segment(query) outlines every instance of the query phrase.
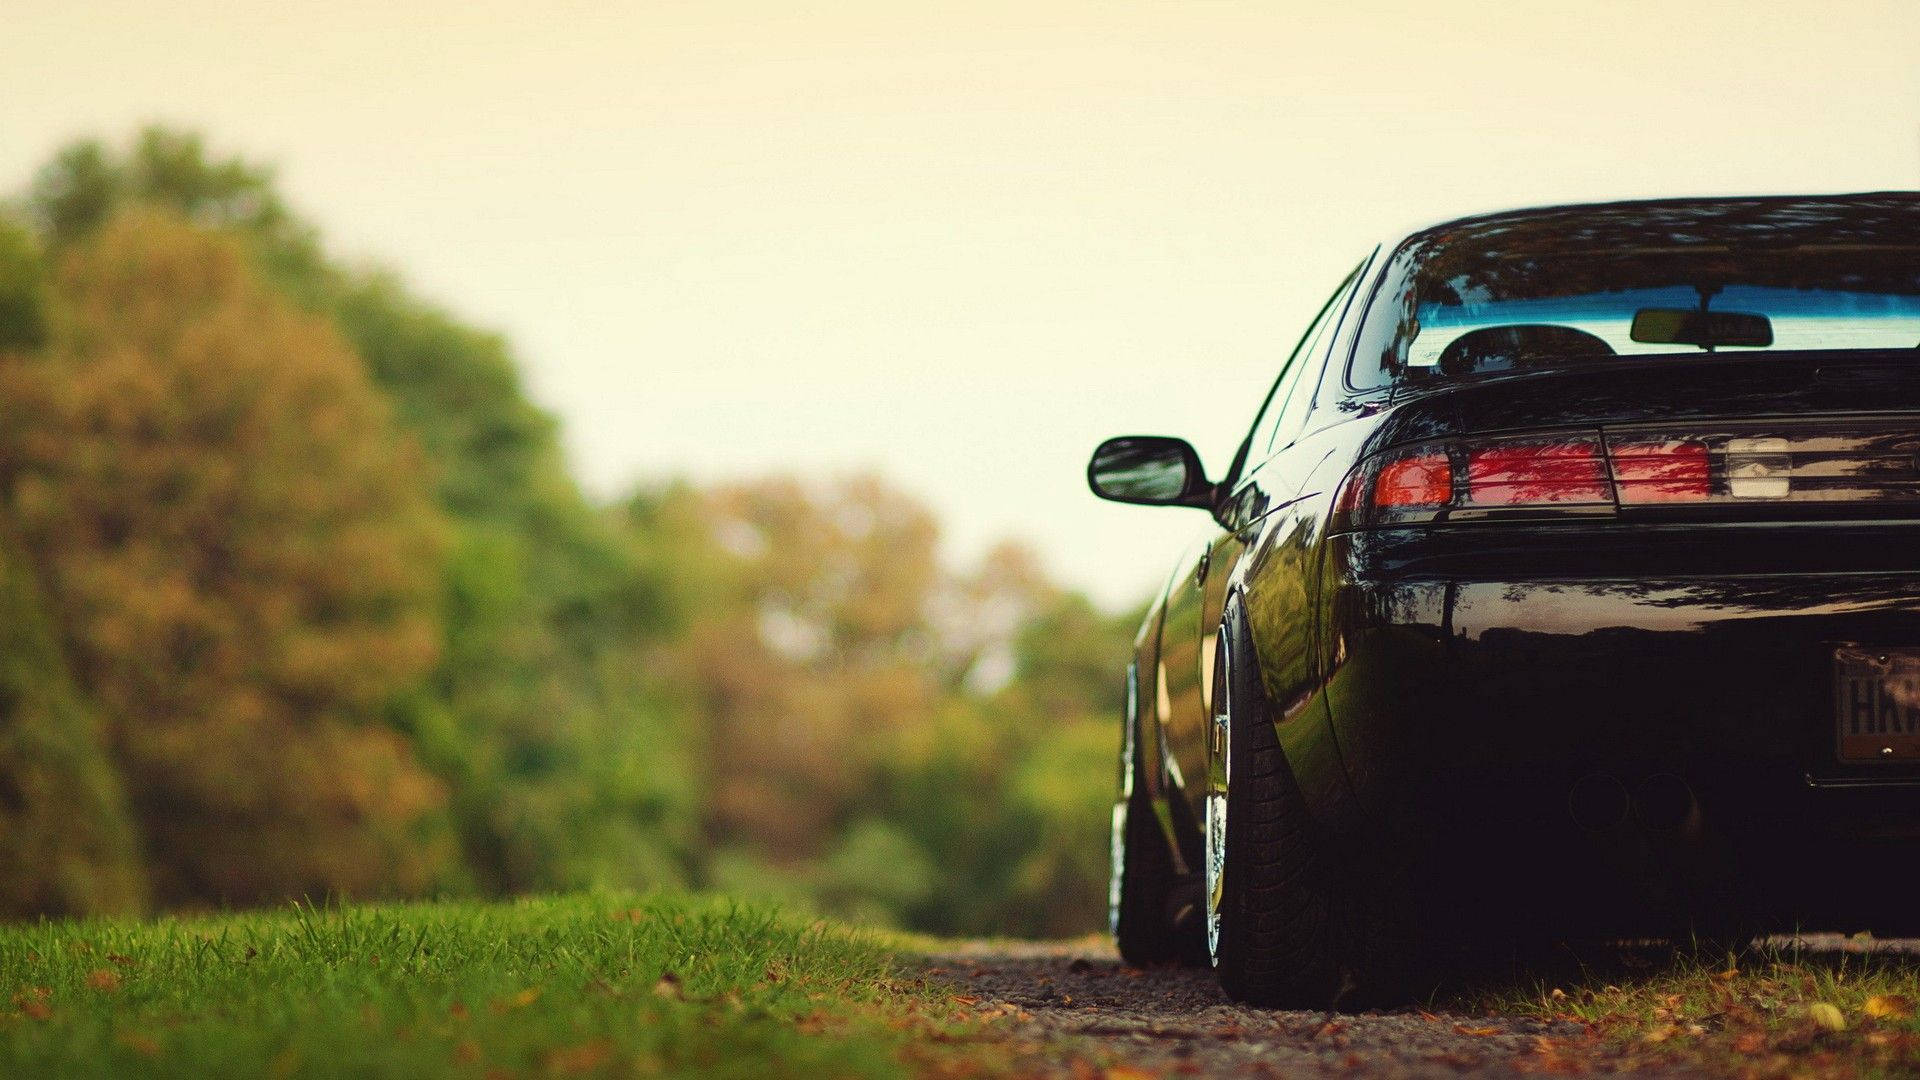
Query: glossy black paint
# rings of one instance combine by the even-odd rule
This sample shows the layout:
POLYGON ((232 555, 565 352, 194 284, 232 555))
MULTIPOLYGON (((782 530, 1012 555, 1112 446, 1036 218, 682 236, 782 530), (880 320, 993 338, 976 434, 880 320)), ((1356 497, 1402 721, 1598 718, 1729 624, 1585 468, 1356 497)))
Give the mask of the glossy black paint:
MULTIPOLYGON (((1595 515, 1343 530, 1333 504, 1345 478, 1368 457, 1409 443, 1527 433, 1858 420, 1920 432, 1920 350, 1663 355, 1409 384, 1382 380, 1364 361, 1385 339, 1367 311, 1394 304, 1420 266, 1405 254, 1448 230, 1629 236, 1650 248, 1701 242, 1701 221, 1730 222, 1745 242, 1828 234, 1837 246, 1893 231, 1920 237, 1920 196, 1902 193, 1796 200, 1690 200, 1520 212, 1437 226, 1388 243, 1336 294, 1292 376, 1311 398, 1295 425, 1258 450, 1267 408, 1211 500, 1215 526, 1184 556, 1137 638, 1133 725, 1168 841, 1184 866, 1198 867, 1214 636, 1229 592, 1243 592, 1263 684, 1286 758, 1314 816, 1355 876, 1433 934, 1529 930, 1545 935, 1665 933, 1686 918, 1737 911, 1771 926, 1920 933, 1920 764, 1841 764, 1833 748, 1833 650, 1840 644, 1920 648, 1920 507, 1617 507, 1595 515)), ((1916 279, 1911 267, 1862 271, 1896 285, 1916 279)))

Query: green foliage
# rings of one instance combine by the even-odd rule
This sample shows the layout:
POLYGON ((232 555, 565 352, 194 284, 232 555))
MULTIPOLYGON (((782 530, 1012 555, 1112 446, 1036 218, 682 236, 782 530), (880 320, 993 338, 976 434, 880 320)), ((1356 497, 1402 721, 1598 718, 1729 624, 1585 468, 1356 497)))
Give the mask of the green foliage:
POLYGON ((682 640, 663 647, 703 729, 703 833, 715 856, 705 861, 705 884, 810 906, 846 918, 946 933, 1069 934, 1096 928, 1102 916, 1118 685, 1135 617, 1102 615, 1082 597, 1050 586, 1028 553, 1009 547, 994 551, 970 576, 954 577, 936 566, 932 517, 911 499, 870 477, 827 484, 772 480, 697 490, 680 487, 634 499, 626 509, 635 544, 682 569, 674 580, 690 625, 682 640))
POLYGON ((0 867, 0 916, 39 913, 127 912, 143 907, 145 887, 136 838, 99 721, 73 684, 42 596, 23 553, 4 529, 0 529, 0 867))
POLYGON ((57 280, 65 316, 49 347, 0 371, 0 389, 15 415, 0 437, 8 511, 46 591, 80 684, 99 706, 140 824, 157 895, 165 901, 254 901, 292 894, 416 892, 440 879, 446 855, 430 838, 445 796, 403 743, 377 723, 383 702, 426 670, 435 656, 432 582, 440 551, 438 518, 418 480, 419 460, 396 435, 358 360, 325 322, 303 314, 259 284, 234 245, 163 216, 125 216, 64 253, 57 280))
POLYGON ((469 868, 489 891, 672 884, 681 880, 692 809, 673 716, 660 705, 639 653, 665 625, 660 588, 609 522, 589 505, 564 471, 552 419, 525 400, 511 357, 499 337, 469 328, 408 294, 391 277, 339 278, 331 311, 396 405, 401 422, 419 437, 437 464, 438 498, 457 525, 456 545, 445 571, 444 659, 423 694, 414 695, 398 713, 403 728, 447 727, 430 759, 452 785, 469 868))
POLYGON ((0 353, 30 350, 40 347, 46 341, 50 302, 43 263, 34 238, 27 230, 4 218, 0 218, 0 353))
POLYGON ((27 204, 54 245, 76 244, 130 207, 155 206, 239 236, 277 287, 334 323, 392 403, 396 420, 424 448, 437 500, 450 521, 451 546, 441 570, 439 664, 420 684, 394 696, 389 715, 449 790, 466 872, 486 891, 669 884, 682 879, 693 816, 676 717, 663 707, 640 655, 650 636, 666 628, 661 587, 608 521, 589 505, 564 470, 553 419, 526 399, 511 354, 498 335, 472 328, 414 296, 390 273, 349 270, 328 262, 313 230, 288 209, 273 187, 271 171, 236 158, 213 158, 198 135, 150 127, 123 154, 86 141, 62 151, 38 176, 27 204))
POLYGON ((825 925, 801 923, 766 910, 706 899, 606 895, 497 905, 460 904, 279 910, 252 914, 155 922, 71 922, 0 928, 0 979, 12 1001, 0 1003, 0 1074, 52 1078, 131 1074, 156 1077, 594 1075, 720 1078, 810 1077, 889 1078, 920 1074, 916 1064, 979 1056, 975 1047, 941 1048, 966 1030, 936 992, 896 977, 892 957, 876 941, 825 925))
MULTIPOLYGON (((413 295, 393 274, 339 266, 275 190, 271 169, 210 153, 198 135, 154 127, 123 149, 82 141, 39 172, 24 204, 37 237, 0 223, 0 346, 21 356, 0 370, 0 399, 29 420, 0 435, 0 523, 16 529, 46 585, 44 625, 75 686, 52 694, 62 746, 87 747, 96 711, 112 752, 98 795, 106 838, 116 775, 142 842, 137 861, 163 904, 259 900, 331 890, 388 895, 446 888, 490 893, 707 883, 864 921, 966 933, 1074 933, 1099 924, 1118 680, 1135 618, 1110 616, 1050 584, 1031 554, 1006 545, 963 576, 939 566, 935 520, 917 501, 869 476, 812 484, 778 478, 699 489, 679 482, 641 490, 611 510, 592 506, 567 474, 553 418, 527 399, 506 342, 413 295)), ((16 910, 100 910, 136 902, 107 889, 13 902, 16 910)), ((39 854, 30 881, 52 880, 54 855, 39 854)))

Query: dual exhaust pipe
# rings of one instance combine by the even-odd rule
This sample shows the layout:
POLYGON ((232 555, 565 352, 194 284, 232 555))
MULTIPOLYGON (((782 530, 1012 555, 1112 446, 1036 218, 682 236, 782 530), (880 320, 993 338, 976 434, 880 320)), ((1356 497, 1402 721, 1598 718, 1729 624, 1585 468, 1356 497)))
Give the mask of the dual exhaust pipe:
POLYGON ((1575 823, 1590 832, 1601 833, 1614 831, 1631 819, 1650 832, 1666 834, 1697 831, 1700 821, 1700 809, 1692 788, 1681 776, 1670 772, 1650 775, 1629 786, 1610 774, 1595 771, 1576 781, 1568 793, 1568 809, 1575 823))

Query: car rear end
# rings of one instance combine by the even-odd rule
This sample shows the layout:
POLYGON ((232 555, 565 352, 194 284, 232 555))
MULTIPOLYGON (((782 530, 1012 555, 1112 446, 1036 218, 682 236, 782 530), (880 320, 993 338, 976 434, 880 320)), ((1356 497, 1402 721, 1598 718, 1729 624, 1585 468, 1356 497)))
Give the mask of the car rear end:
MULTIPOLYGON (((1870 238, 1865 294, 1877 340, 1832 311, 1849 278, 1825 253, 1814 256, 1827 339, 1845 348, 1711 348, 1581 357, 1404 381, 1334 502, 1325 570, 1329 704, 1337 742, 1375 834, 1368 866, 1441 928, 1638 935, 1752 926, 1920 933, 1920 431, 1920 332, 1896 349, 1886 339, 1907 332, 1904 296, 1920 293, 1916 268, 1879 265, 1912 242, 1907 216, 1870 238)), ((1761 266, 1768 297, 1778 294, 1794 252, 1727 251, 1655 269, 1706 265, 1737 282, 1741 257, 1761 266)))

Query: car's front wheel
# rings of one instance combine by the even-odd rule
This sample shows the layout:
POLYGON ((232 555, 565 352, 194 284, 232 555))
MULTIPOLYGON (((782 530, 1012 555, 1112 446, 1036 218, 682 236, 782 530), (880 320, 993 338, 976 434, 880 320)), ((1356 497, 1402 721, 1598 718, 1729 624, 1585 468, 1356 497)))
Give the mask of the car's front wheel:
POLYGON ((1152 801, 1142 775, 1144 768, 1132 697, 1134 672, 1129 672, 1130 697, 1122 743, 1120 794, 1113 808, 1109 900, 1109 927, 1122 959, 1135 966, 1194 961, 1198 951, 1191 932, 1192 919, 1182 919, 1179 907, 1185 894, 1169 843, 1154 814, 1152 801))
POLYGON ((1243 610, 1236 597, 1223 615, 1213 672, 1208 784, 1205 806, 1205 885, 1208 946, 1221 984, 1231 998, 1259 1005, 1307 1008, 1331 1007, 1353 986, 1348 956, 1353 914, 1340 903, 1337 872, 1307 813, 1295 779, 1284 758, 1252 654, 1243 610))

